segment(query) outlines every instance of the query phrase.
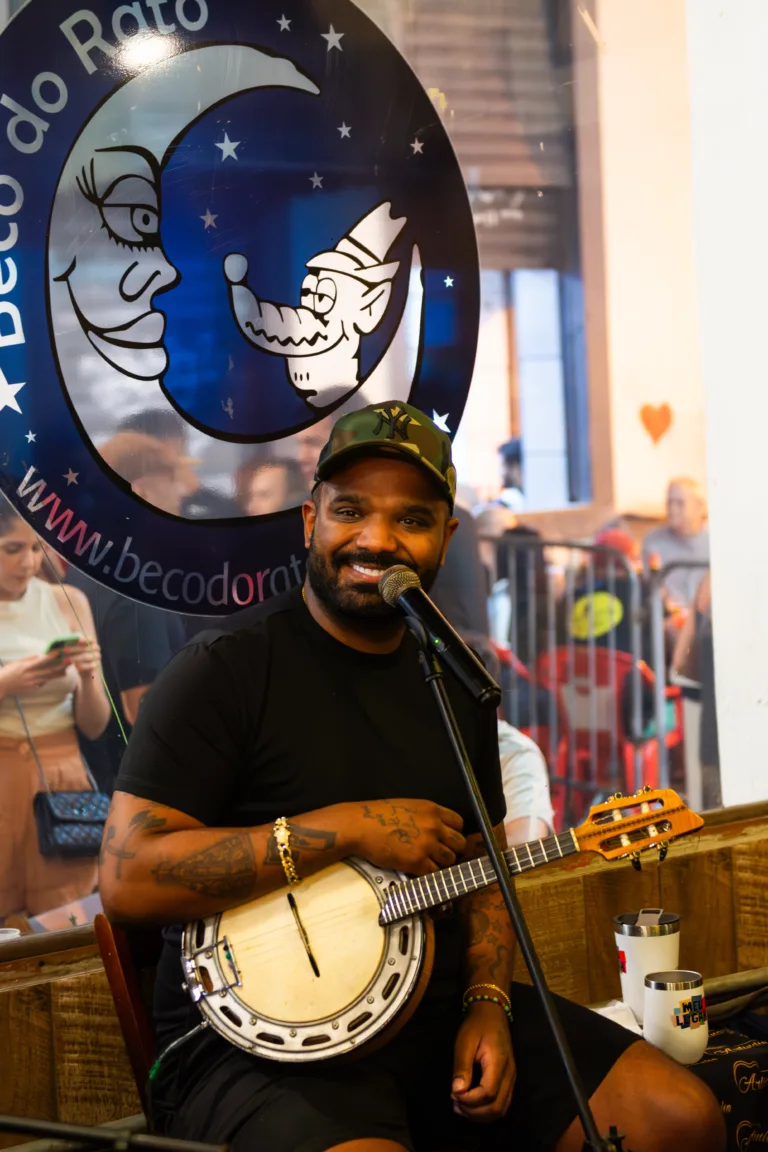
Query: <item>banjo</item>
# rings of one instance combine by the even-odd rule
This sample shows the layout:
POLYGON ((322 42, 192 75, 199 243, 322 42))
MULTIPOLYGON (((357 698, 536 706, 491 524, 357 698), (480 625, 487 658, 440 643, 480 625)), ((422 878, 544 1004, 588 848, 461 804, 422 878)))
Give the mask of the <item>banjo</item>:
MULTIPOLYGON (((208 1024, 234 1045, 261 1057, 290 1062, 316 1061, 351 1053, 374 1042, 383 1043, 405 1024, 421 1000, 431 975, 434 950, 434 926, 425 912, 493 884, 496 878, 489 857, 478 857, 414 879, 352 857, 321 870, 291 889, 283 888, 225 912, 190 922, 184 930, 182 944, 184 987, 208 1024)), ((596 852, 608 860, 627 858, 653 846, 665 855, 669 840, 700 827, 704 820, 688 809, 673 790, 643 790, 630 799, 618 795, 590 809, 587 820, 577 828, 510 848, 504 855, 512 876, 580 852, 596 852)))

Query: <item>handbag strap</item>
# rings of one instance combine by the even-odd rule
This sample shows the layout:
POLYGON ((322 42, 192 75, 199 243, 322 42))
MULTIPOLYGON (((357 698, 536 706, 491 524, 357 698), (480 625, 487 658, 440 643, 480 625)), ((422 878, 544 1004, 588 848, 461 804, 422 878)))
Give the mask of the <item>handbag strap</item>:
MULTIPOLYGON (((16 694, 13 698, 24 728, 26 738, 31 750, 45 791, 52 792, 43 769, 19 696, 16 694)), ((98 786, 85 760, 81 757, 88 781, 93 791, 98 792, 98 786)), ((5 666, 5 662, 0 658, 0 667, 5 666)))

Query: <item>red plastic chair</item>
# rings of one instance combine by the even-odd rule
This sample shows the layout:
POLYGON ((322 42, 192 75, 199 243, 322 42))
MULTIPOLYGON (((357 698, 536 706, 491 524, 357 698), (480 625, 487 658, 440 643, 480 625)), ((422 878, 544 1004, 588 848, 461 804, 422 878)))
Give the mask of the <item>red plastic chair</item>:
MULTIPOLYGON (((630 794, 643 785, 657 787, 659 780, 658 746, 655 736, 640 740, 640 771, 637 779, 635 769, 635 744, 624 726, 622 702, 625 683, 632 670, 634 658, 628 653, 597 647, 593 649, 593 665, 588 647, 577 645, 572 648, 556 648, 553 653, 543 653, 537 663, 537 681, 556 695, 561 725, 552 781, 552 798, 556 813, 563 822, 580 822, 596 794, 617 791, 630 794)), ((681 744, 683 739, 682 695, 678 687, 666 687, 664 696, 675 703, 675 726, 662 735, 668 748, 681 744)), ((639 661, 639 668, 644 684, 653 688, 654 676, 645 662, 639 661)))

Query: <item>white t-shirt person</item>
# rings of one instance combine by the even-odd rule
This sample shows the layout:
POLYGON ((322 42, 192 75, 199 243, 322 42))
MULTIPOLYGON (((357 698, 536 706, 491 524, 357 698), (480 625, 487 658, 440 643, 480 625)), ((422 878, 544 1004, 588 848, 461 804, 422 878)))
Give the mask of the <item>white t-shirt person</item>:
POLYGON ((498 737, 503 789, 506 802, 505 827, 509 844, 513 845, 540 838, 552 832, 554 815, 550 797, 547 764, 542 752, 533 740, 503 720, 498 720, 498 737))

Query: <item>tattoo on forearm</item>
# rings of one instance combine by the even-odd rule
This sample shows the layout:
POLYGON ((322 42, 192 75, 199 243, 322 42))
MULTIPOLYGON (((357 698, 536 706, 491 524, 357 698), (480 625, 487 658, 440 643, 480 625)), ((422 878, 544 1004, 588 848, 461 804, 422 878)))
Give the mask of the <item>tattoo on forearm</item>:
POLYGON ((494 983, 506 981, 511 973, 511 951, 506 945, 499 943, 496 947, 494 960, 488 967, 489 974, 494 983))
POLYGON ((128 843, 135 834, 140 831, 145 832, 156 831, 165 826, 167 822, 165 818, 156 815, 154 809, 148 808, 135 813, 129 822, 128 829, 120 845, 114 844, 117 834, 117 829, 114 824, 110 824, 106 829, 99 856, 99 863, 103 866, 108 855, 114 856, 117 860, 116 875, 118 879, 122 879, 122 868, 124 861, 135 859, 136 853, 127 849, 128 843))
MULTIPOLYGON (((309 828, 289 822, 291 837, 291 851, 295 864, 299 861, 302 851, 322 851, 331 849, 335 846, 337 838, 337 832, 309 828)), ((274 835, 270 834, 267 843, 266 854, 264 860, 264 865, 280 865, 281 861, 274 835)))
POLYGON ((494 983, 504 985, 510 979, 513 957, 511 929, 505 903, 498 893, 487 890, 474 896, 467 917, 467 968, 472 981, 479 976, 490 979, 494 983))
POLYGON ((389 835, 394 839, 403 844, 409 845, 420 836, 421 832, 414 818, 414 810, 404 805, 390 805, 389 814, 373 811, 368 803, 361 805, 362 814, 364 819, 374 820, 382 827, 391 829, 389 835))
POLYGON ((173 863, 163 861, 152 871, 157 885, 181 887, 204 896, 243 899, 248 898, 254 891, 257 878, 256 862, 250 836, 246 833, 236 833, 173 863))

